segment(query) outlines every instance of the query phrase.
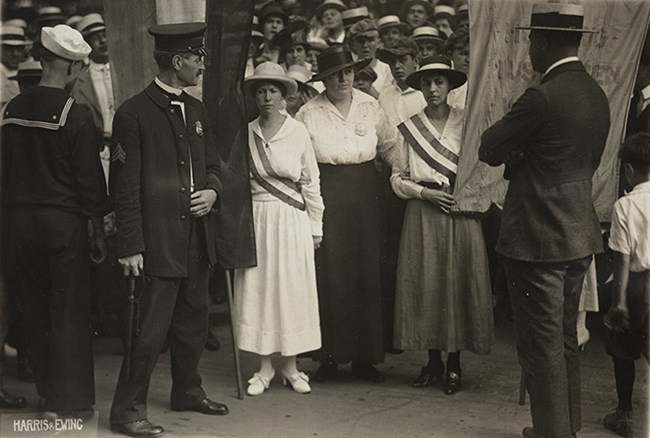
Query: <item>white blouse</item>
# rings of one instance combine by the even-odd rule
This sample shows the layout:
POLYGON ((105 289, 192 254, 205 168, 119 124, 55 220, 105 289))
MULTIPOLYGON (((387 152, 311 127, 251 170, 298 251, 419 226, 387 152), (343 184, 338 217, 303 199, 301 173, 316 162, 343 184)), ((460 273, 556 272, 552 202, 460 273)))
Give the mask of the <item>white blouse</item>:
MULTIPOLYGON (((260 136, 265 141, 265 151, 269 159, 270 164, 278 176, 290 179, 299 186, 306 205, 306 210, 310 220, 313 236, 323 236, 322 225, 324 205, 320 192, 319 170, 309 134, 303 124, 287 116, 283 124, 276 134, 270 139, 265 139, 259 124, 259 117, 253 121, 249 123, 249 147, 255 147, 253 132, 260 136)), ((264 195, 273 196, 251 176, 251 188, 253 196, 264 195)))
POLYGON ((324 92, 305 104, 296 115, 296 119, 305 124, 311 137, 317 161, 321 163, 338 165, 343 164, 361 164, 372 160, 379 154, 384 161, 392 166, 392 156, 398 136, 397 129, 388 122, 376 99, 358 90, 353 89, 352 100, 347 117, 343 116, 330 101, 324 92))
MULTIPOLYGON (((422 199, 421 193, 423 188, 418 182, 428 182, 449 186, 448 178, 430 167, 413 149, 400 134, 400 138, 395 154, 395 162, 390 180, 393 190, 397 196, 403 199, 422 199)), ((449 116, 443 131, 439 132, 428 119, 423 110, 420 114, 424 124, 434 135, 437 140, 447 148, 459 156, 461 148, 461 141, 464 113, 461 109, 451 106, 449 116)))

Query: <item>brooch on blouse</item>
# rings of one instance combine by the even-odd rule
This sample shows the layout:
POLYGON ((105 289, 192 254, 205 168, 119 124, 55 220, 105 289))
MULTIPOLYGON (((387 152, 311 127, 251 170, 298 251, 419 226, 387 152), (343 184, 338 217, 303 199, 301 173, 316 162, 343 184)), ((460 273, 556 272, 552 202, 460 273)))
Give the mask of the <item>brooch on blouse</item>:
POLYGON ((360 123, 355 126, 355 130, 354 131, 356 135, 361 136, 365 136, 367 133, 367 129, 364 124, 360 123))
POLYGON ((202 136, 203 134, 203 130, 202 125, 200 121, 196 121, 195 124, 195 128, 197 135, 202 136))

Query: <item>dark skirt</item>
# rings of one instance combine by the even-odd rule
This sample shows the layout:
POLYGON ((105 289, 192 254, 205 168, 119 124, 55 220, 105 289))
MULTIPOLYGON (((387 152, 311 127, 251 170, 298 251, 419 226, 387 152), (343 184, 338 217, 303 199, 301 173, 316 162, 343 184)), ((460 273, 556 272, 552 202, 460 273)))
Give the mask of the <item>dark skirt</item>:
POLYGON ((322 348, 316 356, 319 360, 332 360, 340 364, 355 360, 377 363, 383 361, 384 352, 383 343, 380 264, 380 203, 382 192, 380 175, 372 162, 352 165, 334 165, 320 164, 321 191, 325 206, 323 230, 324 238, 322 246, 316 253, 316 265, 322 340, 322 348))
POLYGON ((394 347, 409 350, 437 349, 449 352, 467 350, 477 353, 489 353, 493 335, 492 303, 488 261, 480 219, 457 215, 448 215, 429 202, 415 199, 408 201, 404 221, 399 254, 396 290, 394 347))

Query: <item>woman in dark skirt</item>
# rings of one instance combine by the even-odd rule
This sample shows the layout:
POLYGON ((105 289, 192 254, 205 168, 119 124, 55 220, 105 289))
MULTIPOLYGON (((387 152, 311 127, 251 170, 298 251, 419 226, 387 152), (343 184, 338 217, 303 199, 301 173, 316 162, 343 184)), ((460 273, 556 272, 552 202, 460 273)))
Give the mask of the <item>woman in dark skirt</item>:
POLYGON ((389 151, 393 149, 397 136, 396 130, 387 123, 384 115, 375 99, 353 88, 355 71, 367 65, 368 61, 353 61, 350 51, 342 46, 334 46, 323 52, 318 59, 319 74, 311 80, 324 82, 326 90, 303 106, 295 117, 305 125, 310 134, 320 170, 322 194, 325 206, 323 223, 325 239, 316 257, 316 263, 322 342, 322 347, 316 357, 322 364, 312 376, 313 381, 328 380, 336 376, 338 364, 352 363, 352 370, 355 375, 371 381, 382 381, 383 377, 373 365, 383 361, 384 354, 382 324, 380 261, 380 198, 382 194, 380 174, 373 163, 378 152, 390 163, 389 151))
POLYGON ((420 69, 407 78, 410 87, 422 90, 428 106, 421 112, 398 126, 402 139, 397 148, 391 183, 394 191, 400 197, 408 200, 401 236, 396 289, 394 347, 406 350, 429 350, 429 360, 413 383, 413 387, 426 387, 444 380, 444 392, 451 395, 461 388, 460 350, 467 350, 477 353, 489 353, 493 334, 491 299, 488 263, 480 219, 451 211, 454 204, 453 189, 458 170, 463 120, 463 110, 447 105, 447 93, 465 83, 466 74, 452 69, 450 60, 442 55, 422 59, 420 69), (442 350, 447 352, 446 374, 441 355, 442 350))

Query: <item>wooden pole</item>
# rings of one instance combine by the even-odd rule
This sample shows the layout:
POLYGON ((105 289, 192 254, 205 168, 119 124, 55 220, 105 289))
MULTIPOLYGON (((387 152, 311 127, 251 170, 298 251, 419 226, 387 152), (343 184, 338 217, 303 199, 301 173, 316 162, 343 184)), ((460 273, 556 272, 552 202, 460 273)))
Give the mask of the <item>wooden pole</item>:
POLYGON ((231 335, 235 365, 236 384, 239 399, 243 400, 244 396, 244 392, 241 371, 239 352, 237 341, 236 328, 233 317, 233 292, 231 276, 231 270, 226 270, 225 272, 229 312, 230 318, 229 317, 231 328, 231 335))

